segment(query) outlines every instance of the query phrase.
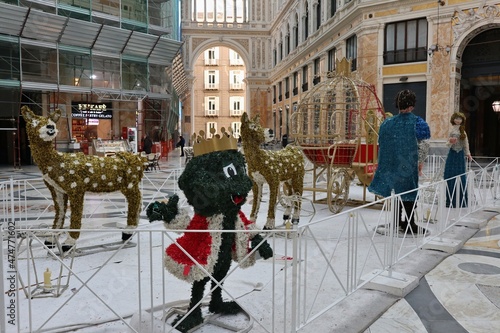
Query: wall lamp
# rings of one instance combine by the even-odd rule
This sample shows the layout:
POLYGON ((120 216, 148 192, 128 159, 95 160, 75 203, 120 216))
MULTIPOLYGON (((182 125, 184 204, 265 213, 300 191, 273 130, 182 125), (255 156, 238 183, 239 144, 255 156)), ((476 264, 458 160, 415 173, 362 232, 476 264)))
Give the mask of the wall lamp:
POLYGON ((494 101, 492 104, 493 111, 496 112, 500 112, 500 101, 494 101))
POLYGON ((431 56, 436 52, 439 51, 443 51, 447 53, 445 54, 449 54, 451 50, 451 47, 447 45, 446 47, 439 46, 438 44, 432 44, 428 49, 428 55, 431 56))

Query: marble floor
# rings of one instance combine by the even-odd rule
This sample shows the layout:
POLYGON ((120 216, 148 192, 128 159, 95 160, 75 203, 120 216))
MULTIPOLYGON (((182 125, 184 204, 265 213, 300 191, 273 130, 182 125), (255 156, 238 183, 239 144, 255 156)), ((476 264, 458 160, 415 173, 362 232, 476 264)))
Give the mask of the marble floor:
MULTIPOLYGON (((467 240, 462 248, 452 255, 444 256, 429 269, 423 268, 419 285, 403 298, 380 296, 380 292, 370 291, 362 291, 366 293, 373 293, 371 301, 357 301, 356 297, 346 300, 347 304, 339 305, 343 308, 332 314, 330 322, 303 328, 302 332, 328 333, 332 332, 347 333, 402 333, 406 332, 425 333, 459 333, 463 332, 482 333, 500 332, 500 214, 500 206, 491 211, 478 213, 480 217, 488 220, 486 226, 476 232, 467 240)), ((36 166, 24 166, 18 170, 4 165, 0 170, 0 180, 6 180, 12 177, 18 179, 39 178, 40 174, 36 166)), ((177 150, 170 153, 168 158, 160 161, 160 170, 183 168, 185 160, 177 150)), ((408 260, 405 265, 413 265, 412 261, 408 260)))
POLYGON ((487 333, 500 332, 500 219, 497 215, 491 219, 487 225, 470 238, 460 250, 445 259, 421 279, 419 285, 405 297, 399 300, 392 306, 365 331, 365 333, 396 333, 409 332, 422 333, 426 332, 433 333, 487 333))

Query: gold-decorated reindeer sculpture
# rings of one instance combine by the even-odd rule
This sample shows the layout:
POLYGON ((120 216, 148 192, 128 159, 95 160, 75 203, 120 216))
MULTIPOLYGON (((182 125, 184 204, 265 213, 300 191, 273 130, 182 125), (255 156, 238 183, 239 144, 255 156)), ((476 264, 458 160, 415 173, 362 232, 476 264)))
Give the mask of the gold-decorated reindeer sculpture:
MULTIPOLYGON (((31 153, 43 176, 44 181, 50 192, 55 206, 55 214, 53 229, 62 229, 68 205, 68 199, 71 208, 70 229, 80 230, 85 192, 101 193, 119 191, 125 196, 128 203, 127 227, 122 233, 122 240, 126 241, 131 238, 139 220, 142 202, 139 185, 144 174, 145 162, 140 156, 127 152, 121 152, 114 156, 108 157, 89 156, 82 153, 62 153, 55 150, 53 141, 58 133, 56 126, 61 114, 59 109, 50 113, 48 117, 35 115, 27 106, 23 106, 21 112, 26 122, 26 127, 30 143, 31 153)), ((72 230, 62 246, 62 250, 67 251, 75 245, 80 233, 72 230)), ((45 242, 49 246, 54 245, 49 241, 45 242)))
MULTIPOLYGON (((245 112, 241 118, 241 135, 243 148, 248 166, 248 172, 253 181, 253 201, 250 219, 255 220, 257 216, 262 198, 263 186, 266 182, 269 186, 270 195, 267 219, 264 229, 275 229, 275 212, 281 183, 285 183, 284 187, 288 190, 286 194, 301 197, 303 189, 304 169, 304 160, 302 152, 294 146, 289 145, 285 148, 277 151, 273 151, 261 149, 260 145, 264 143, 265 139, 264 131, 260 123, 260 117, 257 115, 251 120, 245 112)), ((293 200, 293 208, 292 223, 298 223, 300 212, 300 200, 293 200)), ((289 220, 292 207, 286 207, 284 214, 284 220, 289 220)))

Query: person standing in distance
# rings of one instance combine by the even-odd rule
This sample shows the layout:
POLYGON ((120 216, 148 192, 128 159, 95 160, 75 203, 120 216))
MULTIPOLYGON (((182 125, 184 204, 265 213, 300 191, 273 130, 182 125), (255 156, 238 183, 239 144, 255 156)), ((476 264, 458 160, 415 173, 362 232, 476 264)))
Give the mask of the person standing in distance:
POLYGON ((146 134, 146 135, 143 141, 143 150, 146 154, 150 154, 152 151, 152 147, 153 143, 149 135, 150 134, 146 134))
POLYGON ((411 191, 418 188, 418 181, 424 162, 427 157, 429 149, 430 130, 428 124, 420 117, 412 113, 416 104, 416 96, 414 92, 409 90, 402 90, 395 96, 395 106, 400 111, 398 115, 386 119, 381 125, 379 131, 379 151, 378 166, 368 190, 378 196, 387 197, 391 196, 392 189, 397 194, 409 191, 401 196, 402 205, 398 205, 399 209, 396 219, 396 223, 405 232, 409 227, 415 234, 418 230, 413 211, 418 191, 411 191))
POLYGON ((179 140, 177 144, 176 143, 176 147, 180 147, 181 153, 180 157, 181 156, 182 157, 184 156, 184 152, 185 140, 181 134, 179 137, 179 140))

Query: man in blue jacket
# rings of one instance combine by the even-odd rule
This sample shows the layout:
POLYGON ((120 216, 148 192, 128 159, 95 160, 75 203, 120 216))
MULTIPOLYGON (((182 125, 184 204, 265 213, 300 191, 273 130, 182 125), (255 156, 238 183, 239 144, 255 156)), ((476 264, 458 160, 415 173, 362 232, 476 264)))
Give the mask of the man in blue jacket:
POLYGON ((379 153, 378 166, 373 179, 368 189, 372 193, 384 197, 390 197, 392 189, 397 194, 410 191, 401 195, 402 205, 397 205, 400 207, 396 220, 400 228, 404 231, 409 227, 414 233, 418 232, 418 227, 415 223, 414 210, 417 195, 418 179, 429 150, 430 129, 427 123, 420 117, 412 113, 416 103, 416 97, 414 92, 409 90, 402 90, 395 96, 395 105, 399 110, 399 114, 384 121, 379 130, 379 153))

